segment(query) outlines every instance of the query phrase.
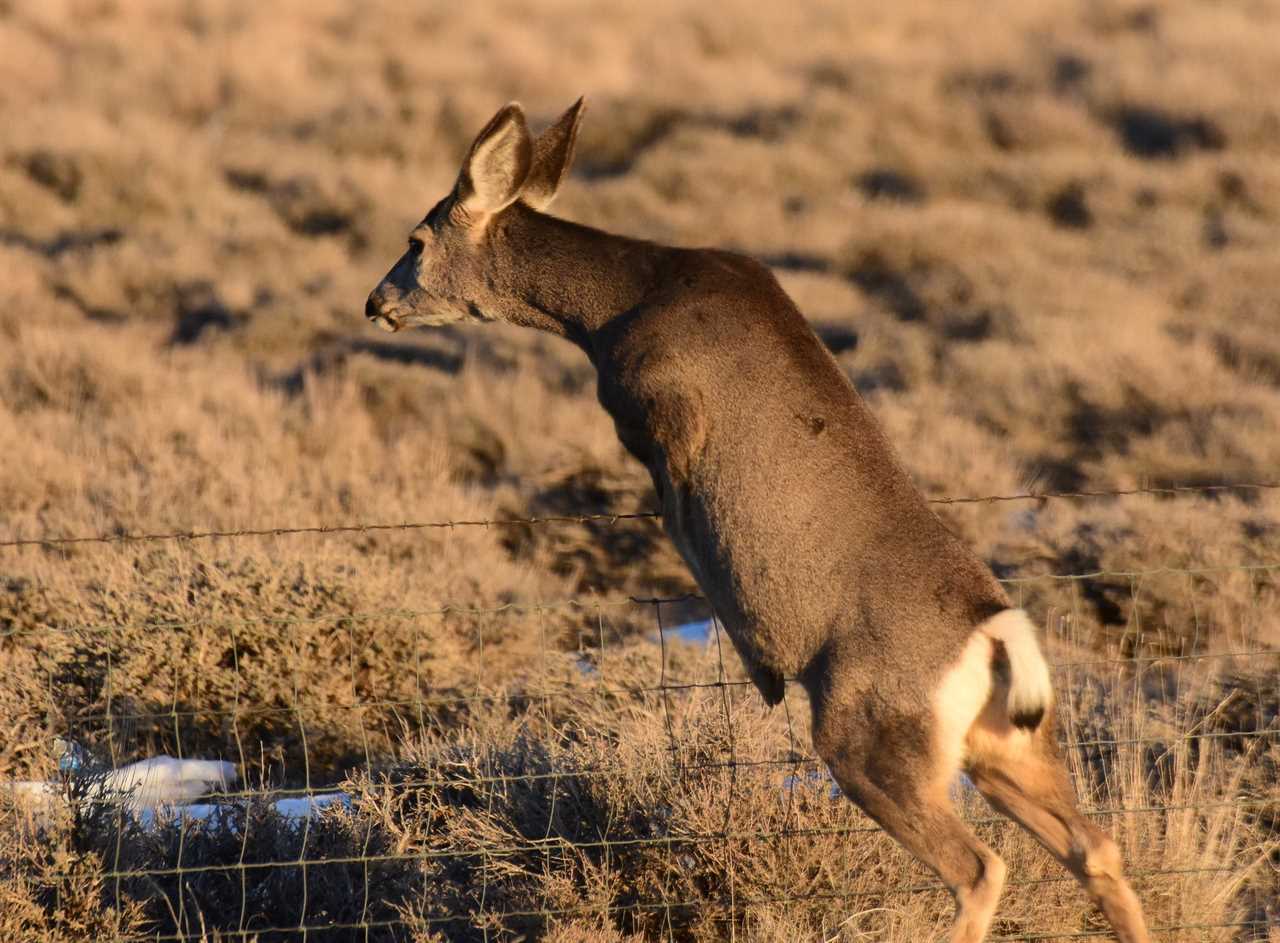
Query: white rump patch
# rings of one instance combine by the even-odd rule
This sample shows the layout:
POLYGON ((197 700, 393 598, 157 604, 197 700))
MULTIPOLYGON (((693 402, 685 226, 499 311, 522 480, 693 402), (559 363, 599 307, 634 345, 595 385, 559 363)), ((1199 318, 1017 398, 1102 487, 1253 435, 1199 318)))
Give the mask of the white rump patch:
POLYGON ((977 625, 955 662, 943 675, 933 698, 937 726, 938 748, 942 765, 939 771, 948 784, 969 755, 1026 747, 1032 740, 1028 727, 1016 725, 1015 721, 1045 714, 1052 708, 1053 698, 1049 668, 1039 648, 1035 627, 1023 610, 1010 608, 977 625), (992 668, 996 642, 1003 644, 1009 663, 1009 687, 998 684, 992 668))
POLYGON ((934 707, 937 724, 937 745, 942 766, 939 772, 948 785, 965 760, 967 735, 990 698, 994 684, 991 667, 993 649, 992 638, 976 630, 966 643, 957 662, 944 673, 934 696, 934 707))

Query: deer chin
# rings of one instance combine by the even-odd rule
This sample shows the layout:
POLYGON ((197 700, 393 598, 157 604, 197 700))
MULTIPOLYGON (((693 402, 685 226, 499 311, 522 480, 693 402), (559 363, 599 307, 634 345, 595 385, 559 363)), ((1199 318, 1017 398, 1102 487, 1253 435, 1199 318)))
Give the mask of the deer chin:
POLYGON ((397 326, 391 330, 397 330, 407 327, 437 327, 458 322, 465 317, 461 314, 446 308, 428 312, 397 312, 392 319, 397 326))
POLYGON ((408 311, 393 310, 389 312, 381 312, 371 319, 379 328, 389 333, 396 333, 406 328, 417 327, 434 327, 456 322, 461 319, 456 313, 446 311, 423 313, 408 311))

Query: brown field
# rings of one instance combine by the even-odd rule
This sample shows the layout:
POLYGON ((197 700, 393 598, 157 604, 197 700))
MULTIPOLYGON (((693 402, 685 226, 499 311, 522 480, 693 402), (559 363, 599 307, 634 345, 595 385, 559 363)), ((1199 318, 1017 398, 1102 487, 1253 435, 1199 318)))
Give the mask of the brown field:
MULTIPOLYGON (((540 126, 583 93, 590 104, 575 168, 555 211, 582 222, 661 241, 735 248, 768 261, 883 421, 923 490, 933 498, 1277 481, 1280 466, 1280 6, 1271 0, 1124 2, 687 3, 530 0, 467 4, 311 1, 0 0, 0 539, 610 514, 652 507, 647 475, 618 446, 585 357, 562 341, 496 325, 382 336, 364 323, 363 301, 421 215, 451 184, 466 143, 497 106, 516 97, 540 126)), ((52 737, 74 735, 103 767, 158 754, 234 760, 251 791, 345 788, 354 800, 299 828, 230 799, 223 826, 140 827, 110 807, 69 797, 43 822, 0 798, 0 940, 450 940, 913 941, 942 933, 952 905, 930 876, 831 791, 810 759, 803 697, 766 712, 726 647, 655 641, 657 629, 699 614, 697 603, 634 603, 695 588, 652 519, 0 547, 0 781, 53 776, 52 737)), ((1249 490, 937 505, 1046 626, 1062 692, 1059 721, 1084 802, 1116 832, 1159 940, 1280 941, 1280 490, 1249 490)), ((980 830, 1012 866, 994 936, 1066 940, 1100 932, 1101 918, 1032 842, 961 794, 980 830)))

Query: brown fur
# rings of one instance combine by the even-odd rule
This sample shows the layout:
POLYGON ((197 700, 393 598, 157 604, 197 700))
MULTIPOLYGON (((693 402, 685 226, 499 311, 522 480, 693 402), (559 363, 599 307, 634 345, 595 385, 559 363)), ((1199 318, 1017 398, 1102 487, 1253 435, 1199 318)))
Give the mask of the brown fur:
POLYGON ((1003 882, 1004 864, 958 819, 947 798, 948 785, 963 761, 988 799, 1030 829, 1094 893, 1123 941, 1145 941, 1141 912, 1121 873, 1113 844, 1079 817, 1047 726, 1029 734, 1009 723, 1008 688, 993 671, 994 641, 976 630, 1010 604, 992 573, 932 514, 861 398, 765 265, 718 249, 676 249, 601 232, 541 213, 564 176, 581 116, 581 101, 536 141, 530 141, 518 106, 507 105, 472 145, 455 187, 414 232, 412 246, 371 295, 365 313, 387 330, 473 318, 502 320, 559 334, 581 347, 598 370, 598 399, 613 419, 621 442, 647 467, 662 502, 664 526, 719 616, 768 704, 781 700, 786 677, 799 677, 813 702, 815 746, 846 794, 941 877, 957 899, 956 941, 983 940, 1003 882), (969 692, 962 722, 937 700, 946 691, 969 692))

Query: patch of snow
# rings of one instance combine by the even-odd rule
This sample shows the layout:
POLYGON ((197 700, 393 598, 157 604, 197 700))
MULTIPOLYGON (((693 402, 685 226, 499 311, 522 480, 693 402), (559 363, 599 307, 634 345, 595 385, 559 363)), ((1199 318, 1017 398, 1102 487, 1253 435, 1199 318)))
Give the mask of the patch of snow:
POLYGON ((54 783, 39 781, 15 781, 2 784, 5 791, 9 792, 16 802, 21 802, 29 804, 43 804, 52 801, 60 792, 60 787, 54 783))
MULTIPOLYGON (((177 822, 201 822, 215 826, 232 824, 234 819, 223 819, 231 810, 243 808, 248 800, 241 798, 233 802, 172 804, 139 810, 136 817, 145 828, 177 822)), ((291 824, 302 824, 334 805, 339 805, 350 810, 352 803, 351 798, 347 793, 331 792, 281 799, 268 804, 268 808, 291 824)))
POLYGON ((334 805, 340 805, 345 809, 351 809, 351 796, 341 792, 331 792, 300 797, 281 799, 271 805, 275 812, 283 817, 295 821, 306 820, 334 805))
POLYGON ((152 808, 163 805, 186 803, 213 792, 224 792, 239 779, 235 764, 225 761, 181 759, 160 755, 133 763, 108 772, 96 785, 89 798, 121 797, 127 805, 137 809, 152 808))
POLYGON ((658 642, 663 637, 697 645, 705 645, 710 641, 715 630, 714 620, 710 619, 692 621, 663 629, 650 634, 651 639, 658 642))
POLYGON ((708 644, 715 630, 713 619, 695 621, 679 625, 668 631, 675 637, 683 641, 695 644, 708 644))
MULTIPOLYGON (((83 751, 73 743, 60 740, 59 768, 66 776, 85 776, 88 788, 82 793, 87 801, 116 803, 145 828, 178 821, 220 824, 230 810, 245 807, 247 800, 243 797, 221 802, 196 802, 200 798, 229 791, 239 778, 236 766, 227 761, 183 759, 166 756, 153 757, 100 773, 89 772, 83 751)), ((60 782, 20 781, 0 785, 40 821, 45 821, 63 794, 64 786, 60 782)), ((335 804, 350 809, 351 797, 340 791, 280 799, 270 804, 272 811, 292 823, 302 823, 335 804)))

